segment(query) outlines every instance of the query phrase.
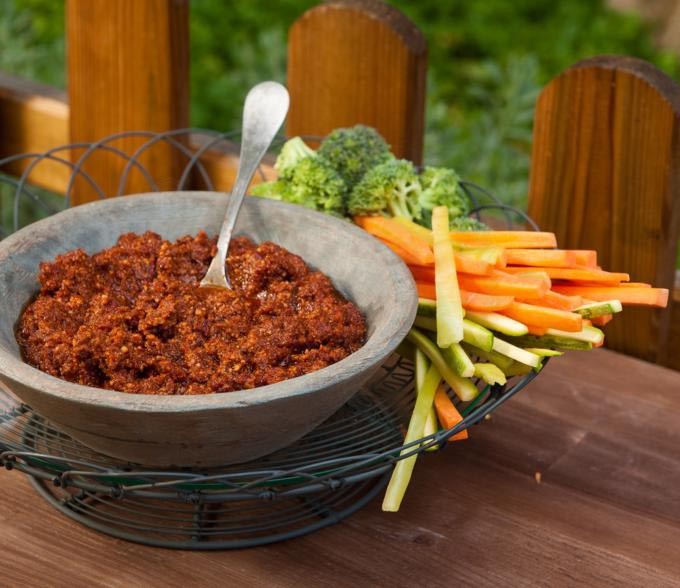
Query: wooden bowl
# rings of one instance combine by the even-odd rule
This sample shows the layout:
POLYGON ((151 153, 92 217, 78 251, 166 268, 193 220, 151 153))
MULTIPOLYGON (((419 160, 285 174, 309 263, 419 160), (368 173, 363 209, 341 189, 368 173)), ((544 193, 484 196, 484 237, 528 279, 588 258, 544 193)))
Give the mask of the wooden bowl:
POLYGON ((194 396, 163 396, 128 394, 70 383, 46 374, 22 361, 13 330, 23 308, 39 288, 37 277, 40 262, 53 260, 57 255, 80 247, 90 254, 112 246, 122 233, 152 230, 170 240, 205 229, 210 235, 218 232, 229 195, 209 192, 169 192, 110 199, 72 208, 23 229, 0 242, 0 378, 14 394, 69 435, 103 454, 149 466, 212 466, 248 461, 289 445, 320 424, 346 402, 375 371, 407 334, 416 313, 417 295, 410 272, 397 256, 368 234, 348 222, 293 205, 247 197, 242 209, 236 231, 259 241, 270 240, 301 256, 309 265, 328 274, 337 288, 363 311, 368 323, 368 340, 361 349, 329 367, 279 383, 243 391, 194 396))

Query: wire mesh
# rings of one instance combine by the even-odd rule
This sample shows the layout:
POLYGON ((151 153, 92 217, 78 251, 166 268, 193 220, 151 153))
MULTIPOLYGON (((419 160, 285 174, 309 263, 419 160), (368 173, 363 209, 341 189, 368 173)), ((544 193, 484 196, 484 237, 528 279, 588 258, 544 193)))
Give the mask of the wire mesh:
MULTIPOLYGON (((465 418, 457 426, 404 445, 404 434, 414 402, 413 364, 395 354, 368 383, 336 414, 296 444, 249 463, 202 470, 183 469, 154 471, 99 454, 64 434, 5 390, 0 390, 0 464, 29 474, 40 494, 67 516, 98 530, 122 538, 153 545, 197 549, 210 549, 253 546, 297 536, 337 522, 364 505, 385 486, 394 462, 432 447, 445 448, 448 437, 477 423, 529 383, 536 373, 511 379, 505 386, 488 387, 477 381, 479 395, 471 402, 462 404, 451 390, 447 391, 465 418)), ((99 197, 126 195, 133 173, 152 191, 168 188, 143 165, 144 157, 160 146, 174 150, 184 163, 174 189, 215 189, 215 182, 201 158, 209 152, 238 155, 238 133, 222 133, 201 129, 182 129, 162 133, 140 132, 120 133, 95 142, 61 146, 43 153, 20 154, 0 160, 0 170, 22 163, 24 169, 19 177, 0 175, 0 213, 3 235, 68 206, 78 182, 83 182, 99 197), (86 171, 91 157, 103 155, 117 159, 120 171, 114 193, 108 195, 86 171), (33 185, 45 165, 65 167, 65 197, 56 197, 33 185)), ((484 189, 469 182, 461 182, 474 206, 472 214, 497 228, 534 227, 533 223, 523 212, 504 206, 484 189)))

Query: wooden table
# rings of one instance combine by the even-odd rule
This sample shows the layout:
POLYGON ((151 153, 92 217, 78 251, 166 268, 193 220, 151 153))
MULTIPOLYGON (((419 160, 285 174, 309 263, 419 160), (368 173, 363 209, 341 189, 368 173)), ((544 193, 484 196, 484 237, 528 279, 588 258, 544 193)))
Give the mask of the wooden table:
POLYGON ((1 472, 0 520, 1 586, 18 586, 233 586, 490 586, 679 586, 680 576, 680 373, 601 350, 589 353, 569 355, 551 363, 537 380, 471 433, 471 440, 420 459, 404 505, 398 514, 381 514, 378 499, 343 523, 289 542, 248 550, 208 553, 171 551, 140 546, 104 536, 73 523, 42 502, 19 472, 1 472))

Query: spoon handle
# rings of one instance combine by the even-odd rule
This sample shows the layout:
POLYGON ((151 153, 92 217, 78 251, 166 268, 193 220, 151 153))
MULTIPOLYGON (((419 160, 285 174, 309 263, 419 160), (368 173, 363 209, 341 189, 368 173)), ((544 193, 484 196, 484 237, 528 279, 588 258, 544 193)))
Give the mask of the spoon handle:
POLYGON ((220 231, 217 246, 217 254, 213 259, 207 273, 201 282, 201 287, 230 287, 225 269, 225 262, 230 242, 238 214, 247 190, 255 172, 281 126, 287 114, 289 103, 289 96, 285 87, 273 81, 267 81, 254 86, 246 97, 244 105, 241 150, 237 174, 227 206, 225 217, 220 231))

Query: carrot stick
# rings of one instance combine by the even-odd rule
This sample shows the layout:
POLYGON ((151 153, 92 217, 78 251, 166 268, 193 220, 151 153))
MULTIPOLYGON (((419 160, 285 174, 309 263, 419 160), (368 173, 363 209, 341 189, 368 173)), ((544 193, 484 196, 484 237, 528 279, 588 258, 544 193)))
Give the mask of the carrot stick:
POLYGON ((460 287, 466 290, 487 294, 496 295, 506 295, 520 297, 527 299, 541 298, 547 290, 545 284, 530 280, 521 280, 517 279, 513 276, 501 277, 489 277, 475 276, 468 274, 459 274, 459 281, 460 287))
POLYGON ((424 226, 417 224, 411 220, 404 217, 393 217, 394 222, 398 223, 411 232, 416 237, 426 242, 431 245, 433 244, 432 231, 424 226))
POLYGON ((425 298, 435 300, 436 298, 436 293, 434 283, 429 281, 427 282, 416 281, 416 285, 419 298, 425 298))
POLYGON ((403 249, 410 252, 419 265, 427 265, 434 262, 433 250, 427 242, 416 236, 402 225, 387 217, 375 216, 358 216, 353 218, 356 224, 374 236, 379 237, 399 246, 403 249))
POLYGON ((528 329, 528 333, 535 336, 544 336, 547 332, 547 328, 545 327, 541 327, 534 325, 526 325, 528 329))
POLYGON ((418 265, 420 259, 416 256, 413 255, 410 251, 403 248, 399 245, 391 242, 383 238, 377 237, 376 238, 388 247, 403 260, 406 264, 411 265, 418 265))
POLYGON ((434 285, 434 268, 430 266, 423 266, 411 264, 409 262, 408 267, 411 272, 413 276, 415 281, 421 283, 430 283, 434 285))
MULTIPOLYGON (((470 292, 461 289, 460 292, 462 305, 465 309, 484 312, 493 312, 502 310, 509 307, 514 299, 512 296, 496 296, 470 292)), ((435 287, 433 283, 429 282, 424 283, 417 280, 416 284, 419 297, 430 299, 436 299, 435 287)))
POLYGON ((524 268, 525 272, 515 274, 505 270, 510 270, 513 268, 507 268, 502 270, 498 269, 493 269, 491 273, 492 277, 503 277, 513 279, 518 279, 522 281, 543 284, 548 291, 551 287, 552 283, 550 276, 544 271, 542 271, 538 268, 534 268, 528 267, 524 268))
POLYGON ((527 302, 538 305, 569 311, 573 311, 584 303, 582 298, 579 296, 567 296, 551 290, 549 290, 539 299, 525 300, 517 297, 517 302, 527 302))
MULTIPOLYGON (((454 253, 454 257, 457 271, 468 274, 484 276, 489 275, 492 269, 492 265, 474 258, 454 253)), ((434 266, 422 266, 411 262, 407 262, 416 280, 425 282, 430 281, 434 283, 434 266)))
POLYGON ((537 249, 508 249, 506 253, 508 265, 517 266, 556 267, 570 267, 578 264, 575 254, 569 250, 551 249, 547 250, 537 249))
POLYGON ((594 250, 569 250, 574 257, 577 264, 582 266, 594 268, 597 267, 597 252, 594 250))
MULTIPOLYGON (((582 281, 597 283, 617 285, 621 282, 627 282, 630 278, 629 274, 610 272, 583 267, 575 268, 539 267, 535 267, 530 269, 543 272, 548 275, 551 279, 559 280, 582 281)), ((517 275, 522 275, 527 273, 528 268, 522 267, 506 267, 505 272, 517 275)))
MULTIPOLYGON (((443 386, 439 384, 434 397, 434 404, 438 419, 441 425, 445 429, 451 429, 464 419, 446 393, 443 386)), ((465 429, 448 438, 449 441, 463 440, 468 438, 468 431, 465 429)))
POLYGON ((464 252, 454 252, 454 255, 457 271, 464 273, 476 275, 490 275, 493 266, 490 264, 473 256, 465 254, 464 252))
POLYGON ((530 304, 517 302, 513 302, 509 307, 499 312, 527 325, 532 325, 540 327, 553 328, 573 332, 577 332, 582 330, 582 317, 578 314, 562 310, 530 304))
POLYGON ((668 299, 669 293, 668 289, 647 287, 620 287, 592 286, 556 285, 552 288, 561 294, 570 295, 579 295, 589 300, 598 301, 618 300, 623 304, 637 305, 659 307, 666 307, 668 303, 668 299))
POLYGON ((645 288, 651 288, 651 284, 639 282, 625 282, 627 283, 623 283, 619 284, 619 287, 626 287, 645 288))
POLYGON ((507 248, 541 249, 546 248, 554 248, 557 246, 555 233, 527 231, 455 231, 450 233, 452 241, 463 244, 481 246, 495 246, 507 248))

